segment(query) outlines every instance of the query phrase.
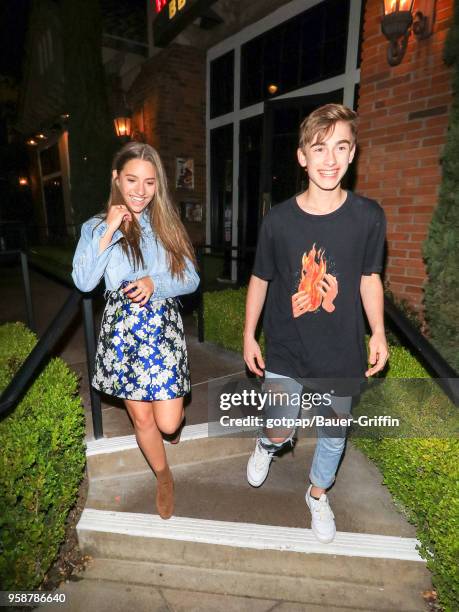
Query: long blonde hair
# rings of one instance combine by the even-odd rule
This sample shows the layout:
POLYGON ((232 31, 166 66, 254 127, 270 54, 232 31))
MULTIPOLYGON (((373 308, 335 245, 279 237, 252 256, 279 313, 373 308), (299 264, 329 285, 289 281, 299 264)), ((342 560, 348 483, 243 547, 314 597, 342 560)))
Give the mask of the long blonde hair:
MULTIPOLYGON (((147 144, 133 141, 126 144, 114 156, 112 167, 119 174, 127 162, 134 159, 138 159, 151 162, 156 172, 156 186, 154 195, 148 206, 149 217, 153 231, 166 250, 170 272, 174 276, 183 278, 186 265, 185 258, 186 255, 195 265, 196 261, 192 245, 176 208, 171 199, 168 188, 166 173, 158 152, 151 146, 147 144)), ((124 236, 119 244, 137 269, 145 264, 141 248, 141 229, 139 223, 132 213, 132 221, 121 223, 120 230, 124 236)), ((111 206, 123 204, 132 212, 128 202, 124 201, 114 176, 112 178, 110 195, 106 207, 107 213, 111 206)))

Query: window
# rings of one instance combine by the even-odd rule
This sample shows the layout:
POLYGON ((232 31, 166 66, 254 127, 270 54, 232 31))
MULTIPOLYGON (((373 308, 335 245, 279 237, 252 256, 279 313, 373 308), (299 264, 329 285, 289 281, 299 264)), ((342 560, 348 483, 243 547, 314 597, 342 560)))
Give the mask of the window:
POLYGON ((210 65, 210 116, 211 118, 225 114, 232 111, 234 107, 234 51, 230 51, 224 55, 212 61, 210 65))
POLYGON ((260 101, 264 98, 262 90, 263 74, 263 37, 258 37, 243 45, 241 49, 241 107, 245 107, 260 101))
POLYGON ((241 46, 241 108, 272 98, 268 91, 269 85, 276 85, 278 95, 318 81, 342 74, 345 68, 350 0, 325 0, 319 4, 257 37, 241 46))
POLYGON ((229 124, 210 131, 210 157, 211 191, 210 195, 211 203, 211 216, 212 242, 216 245, 231 245, 232 237, 232 211, 233 183, 233 124, 229 124))

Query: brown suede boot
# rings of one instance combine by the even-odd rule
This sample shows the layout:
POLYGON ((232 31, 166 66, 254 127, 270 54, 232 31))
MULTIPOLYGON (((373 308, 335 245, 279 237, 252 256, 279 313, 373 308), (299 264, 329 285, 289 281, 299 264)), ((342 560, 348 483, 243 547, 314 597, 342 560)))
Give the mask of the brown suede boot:
POLYGON ((159 516, 164 519, 167 519, 171 517, 174 511, 174 486, 173 475, 168 465, 165 469, 156 472, 157 481, 156 496, 156 506, 159 516))

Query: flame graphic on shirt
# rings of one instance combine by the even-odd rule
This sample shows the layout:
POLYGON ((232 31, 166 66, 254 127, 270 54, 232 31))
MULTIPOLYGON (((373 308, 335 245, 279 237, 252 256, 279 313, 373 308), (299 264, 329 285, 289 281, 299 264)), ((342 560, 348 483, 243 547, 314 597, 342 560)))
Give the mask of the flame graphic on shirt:
POLYGON ((322 300, 322 296, 318 290, 318 283, 323 280, 327 270, 327 264, 324 255, 323 249, 316 250, 315 243, 309 252, 303 254, 302 261, 301 279, 298 287, 298 291, 304 291, 309 295, 311 302, 310 307, 306 310, 310 312, 316 310, 320 307, 322 300))
POLYGON ((333 302, 338 292, 338 285, 335 277, 328 273, 327 275, 327 261, 324 255, 324 249, 316 249, 315 242, 310 250, 311 251, 303 253, 302 260, 301 276, 297 292, 305 292, 309 299, 309 306, 296 306, 294 300, 295 296, 292 297, 292 304, 294 311, 294 316, 300 316, 308 312, 314 312, 318 310, 321 305, 326 312, 332 313, 335 309, 333 302))

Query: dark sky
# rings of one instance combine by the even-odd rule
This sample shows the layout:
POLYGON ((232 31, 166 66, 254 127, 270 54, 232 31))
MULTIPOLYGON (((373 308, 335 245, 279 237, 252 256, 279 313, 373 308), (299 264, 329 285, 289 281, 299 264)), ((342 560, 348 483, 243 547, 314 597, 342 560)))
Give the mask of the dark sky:
POLYGON ((0 75, 6 75, 18 78, 21 76, 21 68, 27 23, 27 17, 31 0, 0 0, 0 75))
MULTIPOLYGON (((27 27, 28 15, 32 0, 0 0, 0 75, 7 75, 20 79, 21 75, 23 53, 27 27)), ((103 11, 118 14, 126 23, 126 27, 130 26, 136 33, 140 33, 140 40, 146 39, 146 0, 101 0, 101 7, 103 11)))

